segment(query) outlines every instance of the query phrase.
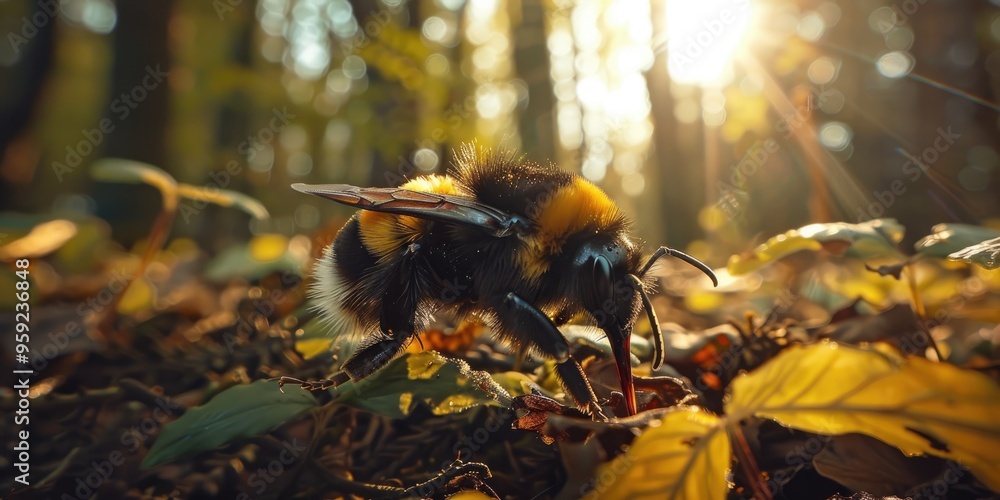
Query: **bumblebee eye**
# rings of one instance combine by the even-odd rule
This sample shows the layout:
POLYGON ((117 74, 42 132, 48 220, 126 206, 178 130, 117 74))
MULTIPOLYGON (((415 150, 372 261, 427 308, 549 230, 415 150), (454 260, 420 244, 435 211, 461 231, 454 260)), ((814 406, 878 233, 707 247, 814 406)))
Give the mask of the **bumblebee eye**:
POLYGON ((593 261, 593 280, 589 288, 585 293, 590 297, 587 306, 597 319, 599 327, 604 328, 611 324, 617 323, 615 311, 616 307, 616 295, 611 264, 605 256, 596 256, 593 261))
POLYGON ((594 286, 599 291, 599 295, 606 296, 605 298, 614 298, 614 288, 611 264, 605 256, 597 256, 594 261, 593 271, 594 275, 594 286))

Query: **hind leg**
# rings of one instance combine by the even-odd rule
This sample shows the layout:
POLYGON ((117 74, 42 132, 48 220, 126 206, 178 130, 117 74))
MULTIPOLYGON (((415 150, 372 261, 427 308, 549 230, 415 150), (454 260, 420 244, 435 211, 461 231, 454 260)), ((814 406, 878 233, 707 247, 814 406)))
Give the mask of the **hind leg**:
POLYGON ((417 257, 420 245, 412 244, 407 249, 392 271, 386 274, 391 277, 380 302, 380 310, 379 321, 381 334, 370 340, 363 343, 359 348, 344 364, 342 369, 355 381, 365 378, 387 364, 404 350, 415 334, 414 325, 420 294, 417 283, 417 257))

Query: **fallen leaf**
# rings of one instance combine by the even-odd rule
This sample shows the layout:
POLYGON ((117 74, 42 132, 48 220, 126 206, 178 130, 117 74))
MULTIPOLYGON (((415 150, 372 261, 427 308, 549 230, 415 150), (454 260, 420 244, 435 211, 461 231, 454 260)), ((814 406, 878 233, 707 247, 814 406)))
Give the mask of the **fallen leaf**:
POLYGON ((1000 268, 1000 237, 984 241, 948 255, 948 258, 952 260, 959 260, 978 265, 989 270, 1000 268))
POLYGON ((730 465, 730 442, 719 417, 695 407, 675 407, 665 413, 659 425, 651 426, 635 439, 628 451, 600 467, 590 488, 585 498, 654 498, 725 499, 728 489, 726 474, 730 465))
POLYGON ((878 219, 867 222, 854 224, 840 222, 836 223, 812 224, 773 237, 757 247, 747 255, 734 255, 730 259, 726 268, 733 276, 746 274, 791 254, 803 250, 816 251, 822 249, 836 253, 842 253, 861 258, 901 256, 894 246, 903 238, 903 227, 893 219, 878 219))
POLYGON ((913 246, 918 252, 925 255, 944 258, 953 253, 986 240, 1000 237, 1000 230, 967 224, 953 223, 933 225, 931 234, 921 239, 913 246))
POLYGON ((251 384, 234 386, 218 394, 205 404, 188 410, 178 419, 166 425, 140 466, 145 469, 177 459, 224 445, 238 439, 262 434, 277 427, 301 413, 317 406, 316 400, 309 392, 299 390, 280 392, 276 382, 258 381, 251 384))
POLYGON ((478 405, 506 403, 511 399, 508 393, 486 373, 472 370, 464 361, 446 358, 434 350, 414 354, 408 353, 394 360, 388 365, 360 381, 351 381, 329 390, 337 402, 395 418, 403 418, 411 413, 418 401, 427 404, 435 415, 456 413, 478 405))
POLYGON ((917 357, 904 358, 887 348, 866 350, 828 341, 816 345, 791 347, 754 372, 737 378, 731 385, 732 396, 726 405, 727 418, 736 421, 755 415, 771 418, 785 425, 820 434, 860 433, 872 436, 899 448, 908 455, 928 454, 963 463, 981 480, 995 490, 1000 491, 1000 419, 1000 386, 986 375, 917 357))

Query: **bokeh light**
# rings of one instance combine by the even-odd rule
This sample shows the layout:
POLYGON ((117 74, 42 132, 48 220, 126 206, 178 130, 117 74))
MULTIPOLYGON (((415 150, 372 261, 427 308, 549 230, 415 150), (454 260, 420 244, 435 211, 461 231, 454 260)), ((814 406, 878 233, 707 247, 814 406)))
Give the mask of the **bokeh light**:
POLYGON ((751 26, 755 3, 751 1, 735 2, 727 0, 708 0, 697 2, 686 0, 666 0, 668 68, 672 77, 681 83, 706 84, 719 81, 730 64, 734 55, 741 46, 751 26))

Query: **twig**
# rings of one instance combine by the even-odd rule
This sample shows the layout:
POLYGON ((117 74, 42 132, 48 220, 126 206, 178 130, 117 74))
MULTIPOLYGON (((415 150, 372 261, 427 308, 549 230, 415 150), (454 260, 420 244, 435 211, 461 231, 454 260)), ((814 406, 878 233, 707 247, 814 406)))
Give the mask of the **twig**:
POLYGON ((761 475, 759 470, 750 450, 749 446, 741 429, 739 423, 733 426, 733 432, 739 445, 740 455, 737 457, 742 469, 747 478, 754 493, 754 498, 759 498, 767 500, 773 500, 769 490, 761 489, 759 482, 761 475))
POLYGON ((926 311, 919 294, 917 287, 916 270, 912 261, 905 264, 905 271, 907 276, 908 286, 911 295, 914 311, 917 317, 918 323, 925 331, 928 337, 929 342, 937 357, 937 361, 941 362, 945 361, 941 351, 927 326, 925 321, 926 311))
POLYGON ((118 305, 133 283, 144 274, 147 267, 165 242, 176 213, 176 199, 171 203, 164 201, 163 207, 153 224, 147 240, 147 245, 140 262, 135 271, 123 288, 121 292, 113 296, 110 303, 106 306, 104 315, 97 325, 98 330, 110 338, 115 330, 115 325, 118 315, 118 305))
POLYGON ((35 487, 40 488, 59 478, 69 467, 71 463, 80 452, 81 448, 78 446, 72 449, 54 470, 40 481, 35 487))
POLYGON ((491 472, 487 466, 476 462, 466 463, 459 460, 454 461, 449 467, 427 481, 405 488, 393 486, 364 483, 349 480, 334 474, 314 458, 309 462, 321 472, 324 479, 339 492, 353 494, 369 498, 398 498, 415 496, 426 497, 427 495, 422 493, 428 490, 436 491, 456 477, 468 475, 479 477, 491 477, 491 472))

